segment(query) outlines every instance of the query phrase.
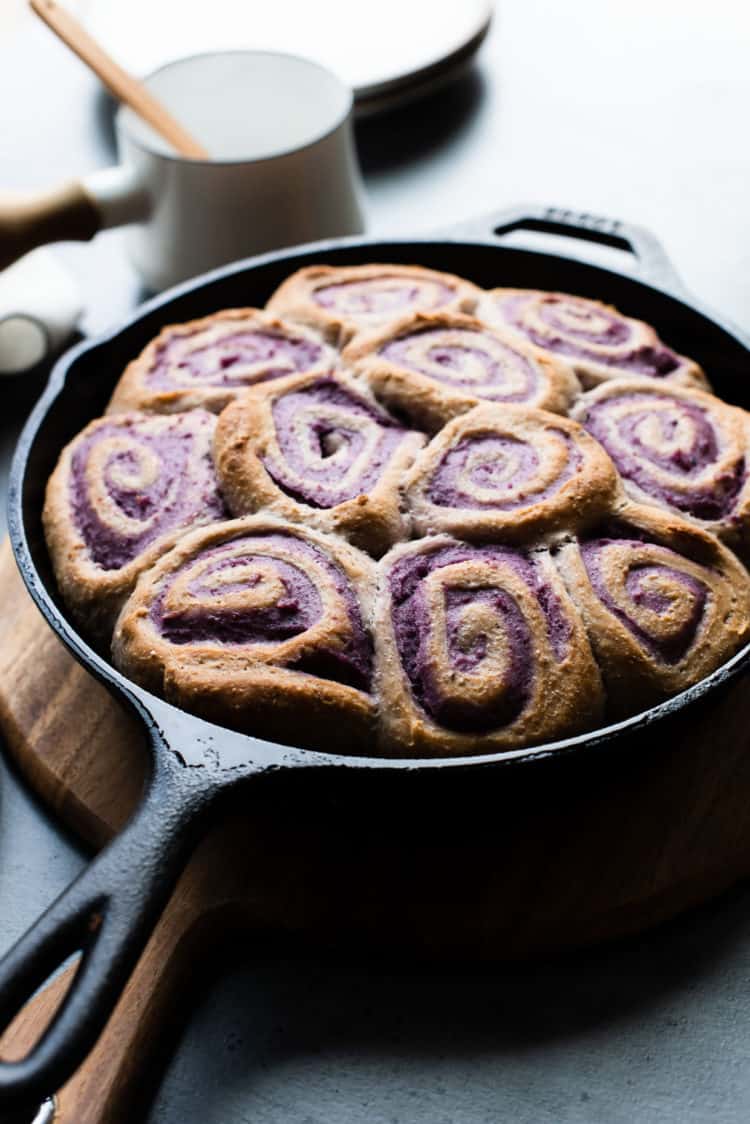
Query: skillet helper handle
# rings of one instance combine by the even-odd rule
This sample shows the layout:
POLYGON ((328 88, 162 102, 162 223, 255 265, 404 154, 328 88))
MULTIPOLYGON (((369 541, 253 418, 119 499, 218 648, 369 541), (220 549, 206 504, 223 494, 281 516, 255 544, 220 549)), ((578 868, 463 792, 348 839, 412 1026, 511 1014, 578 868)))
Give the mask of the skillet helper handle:
POLYGON ((449 233, 465 238, 473 236, 485 241, 492 236, 499 238, 515 230, 527 230, 570 237, 611 247, 631 253, 637 260, 641 277, 646 282, 679 294, 684 293, 684 286, 661 243, 650 231, 639 225, 590 213, 560 207, 531 204, 522 204, 494 212, 454 228, 449 233))
POLYGON ((134 817, 121 832, 0 961, 0 1035, 34 993, 71 955, 81 951, 81 960, 61 1006, 53 1020, 26 1057, 18 1061, 0 1061, 0 1119, 4 1108, 38 1103, 64 1085, 94 1045, 109 1018, 143 950, 192 849, 200 814, 211 803, 212 789, 173 759, 168 749, 157 762, 146 799, 134 817))
POLYGON ((34 194, 17 194, 3 193, 0 197, 0 269, 4 269, 32 249, 45 244, 64 240, 87 241, 102 227, 102 216, 94 200, 80 181, 72 181, 52 189, 34 194))

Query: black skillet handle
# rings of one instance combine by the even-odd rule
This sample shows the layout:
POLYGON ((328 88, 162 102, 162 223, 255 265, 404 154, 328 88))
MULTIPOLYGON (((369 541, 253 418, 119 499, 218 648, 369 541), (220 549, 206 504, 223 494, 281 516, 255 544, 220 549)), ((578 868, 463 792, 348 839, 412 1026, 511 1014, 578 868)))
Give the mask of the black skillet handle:
POLYGON ((500 210, 451 228, 449 233, 455 237, 472 237, 485 241, 522 229, 565 236, 608 246, 629 252, 637 259, 640 277, 648 283, 677 294, 684 294, 684 286, 661 243, 650 231, 638 225, 585 212, 580 212, 565 208, 528 204, 500 210))
POLYGON ((80 951, 83 956, 63 1003, 47 1029, 23 1061, 0 1062, 0 1119, 5 1119, 3 1108, 38 1103, 63 1086, 98 1039, 149 937, 194 844, 201 815, 211 803, 217 789, 200 776, 202 770, 186 769, 163 743, 154 757, 155 769, 146 798, 132 820, 0 961, 0 1033, 4 1031, 29 998, 70 956, 80 951))

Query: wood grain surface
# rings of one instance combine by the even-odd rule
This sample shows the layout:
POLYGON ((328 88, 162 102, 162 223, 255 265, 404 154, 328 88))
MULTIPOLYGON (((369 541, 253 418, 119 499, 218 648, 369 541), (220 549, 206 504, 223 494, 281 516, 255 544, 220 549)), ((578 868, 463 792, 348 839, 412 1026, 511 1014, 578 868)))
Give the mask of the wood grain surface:
MULTIPOLYGON (((458 837, 447 823, 440 837, 410 840, 379 815, 380 832, 359 826, 359 811, 304 812, 267 791, 217 825, 196 851, 114 1014, 92 1055, 58 1096, 61 1124, 114 1124, 131 1119, 147 1089, 138 1077, 148 1057, 150 1074, 190 965, 228 934, 249 927, 303 934, 320 949, 367 948, 414 958, 524 958, 637 931, 717 893, 750 871, 750 818, 746 814, 750 785, 750 696, 728 690, 705 720, 698 720, 680 744, 666 745, 658 761, 634 761, 632 770, 599 770, 589 782, 559 780, 547 789, 512 795, 478 836, 458 837)), ((123 824, 142 791, 147 761, 138 724, 67 653, 27 597, 6 542, 0 553, 0 630, 0 721, 14 757, 29 782, 67 824, 97 847, 123 824)), ((71 968, 30 1001, 0 1042, 3 1057, 21 1057, 46 1024, 65 990, 71 968)))

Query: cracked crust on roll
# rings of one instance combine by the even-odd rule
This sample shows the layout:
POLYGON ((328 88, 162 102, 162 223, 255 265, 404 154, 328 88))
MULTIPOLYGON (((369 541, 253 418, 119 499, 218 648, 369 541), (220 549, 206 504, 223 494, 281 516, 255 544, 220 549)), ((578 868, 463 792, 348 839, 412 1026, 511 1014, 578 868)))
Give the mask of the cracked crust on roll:
POLYGON ((372 645, 369 624, 374 572, 372 560, 343 541, 263 514, 222 523, 187 535, 142 576, 118 618, 112 648, 115 666, 141 685, 195 714, 245 732, 320 749, 357 753, 367 752, 377 713, 372 691, 372 645))
POLYGON ((527 407, 484 403, 448 423, 419 455, 405 483, 405 497, 417 534, 447 533, 477 542, 539 542, 574 530, 601 518, 611 507, 622 490, 615 467, 603 449, 580 425, 557 415, 527 407))
POLYGON ((170 414, 199 406, 217 413, 251 386, 273 379, 299 373, 325 374, 333 370, 337 362, 336 352, 322 341, 320 335, 298 324, 289 323, 264 310, 248 308, 226 310, 188 322, 166 326, 126 368, 116 387, 108 408, 108 414, 133 409, 170 414))
POLYGON ((219 418, 214 446, 217 469, 227 503, 235 516, 266 509, 284 518, 341 535, 361 549, 378 556, 409 533, 409 522, 401 510, 401 491, 404 475, 425 443, 423 434, 403 428, 381 408, 363 385, 341 372, 328 376, 302 375, 259 386, 228 407, 219 418))
POLYGON ((418 314, 403 319, 375 334, 355 337, 342 354, 342 360, 371 386, 376 396, 390 408, 419 427, 434 432, 445 423, 484 401, 524 405, 565 414, 581 387, 569 367, 508 339, 473 317, 448 313, 431 315, 418 314))
POLYGON ((267 303, 269 311, 316 329, 334 346, 342 347, 357 333, 376 330, 384 324, 419 311, 471 312, 482 292, 475 285, 458 276, 417 266, 386 264, 372 264, 359 266, 310 266, 295 272, 279 286, 267 303))

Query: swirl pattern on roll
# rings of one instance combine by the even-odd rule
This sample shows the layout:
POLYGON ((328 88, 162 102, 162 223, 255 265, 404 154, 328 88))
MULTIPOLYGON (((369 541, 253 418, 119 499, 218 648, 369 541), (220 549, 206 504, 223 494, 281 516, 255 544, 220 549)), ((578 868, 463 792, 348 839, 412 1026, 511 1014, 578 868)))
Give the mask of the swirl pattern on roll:
POLYGON ((476 314, 482 320, 513 333, 546 353, 568 361, 586 387, 614 377, 631 374, 702 387, 707 387, 706 378, 697 363, 678 354, 662 342, 653 327, 641 321, 626 317, 613 307, 598 301, 568 294, 531 290, 497 289, 486 293, 478 302, 476 314))
POLYGON ((247 388, 271 380, 300 373, 326 374, 335 367, 336 353, 322 341, 319 335, 299 325, 288 324, 259 309, 230 309, 202 319, 166 327, 126 369, 113 395, 110 412, 131 408, 161 412, 171 412, 197 406, 218 412, 247 388))
POLYGON ((307 267, 286 280, 264 310, 235 309, 165 328, 123 373, 106 416, 91 424, 65 449, 48 485, 43 524, 61 597, 89 641, 112 644, 113 659, 124 674, 182 708, 249 734, 325 751, 403 756, 513 754, 640 711, 698 682, 750 643, 750 576, 733 552, 750 563, 749 415, 709 395, 701 368, 663 343, 653 328, 595 300, 533 290, 482 290, 454 275, 408 266, 307 267))
POLYGON ((126 605, 118 621, 113 646, 116 665, 149 689, 180 694, 180 704, 206 714, 205 703, 234 726, 251 718, 280 736, 286 720, 324 712, 335 722, 338 707, 342 709, 341 720, 371 721, 372 644, 367 624, 371 580, 370 559, 339 540, 264 516, 255 516, 222 524, 187 535, 149 571, 126 605))
POLYGON ((559 552, 559 563, 572 597, 582 611, 597 658, 604 675, 610 709, 615 713, 630 713, 695 683, 720 665, 750 638, 750 581, 738 561, 716 539, 688 523, 655 509, 629 503, 597 533, 579 543, 566 543, 559 552))
POLYGON ((452 418, 483 401, 521 405, 565 412, 579 388, 576 378, 567 367, 535 354, 523 344, 510 343, 472 317, 453 315, 418 315, 399 322, 380 334, 355 340, 344 350, 343 359, 368 381, 379 398, 426 428, 435 429, 452 418))
POLYGON ((93 421, 64 451, 48 486, 44 515, 46 533, 58 581, 73 604, 83 610, 92 600, 112 610, 129 591, 141 570, 172 545, 177 535, 188 528, 221 519, 227 514, 217 484, 211 451, 216 418, 201 409, 174 416, 155 416, 133 413, 93 421))
POLYGON ((548 413, 519 406, 480 405, 446 425, 419 456, 406 481, 405 496, 419 535, 443 531, 473 540, 522 541, 553 531, 573 529, 601 516, 612 504, 618 490, 618 478, 611 460, 578 424, 548 413))
POLYGON ((230 509, 237 515, 268 508, 289 519, 342 534, 361 548, 377 554, 405 535, 408 528, 400 510, 399 495, 403 475, 424 443, 424 435, 402 428, 359 386, 343 373, 323 378, 304 376, 259 388, 225 410, 219 421, 215 445, 217 466, 230 509))
POLYGON ((644 386, 641 380, 620 380, 609 383, 584 396, 573 413, 611 456, 634 500, 656 504, 700 521, 733 545, 748 539, 750 516, 750 487, 748 483, 748 464, 750 457, 750 423, 747 415, 710 395, 678 387, 644 386))
POLYGON ((531 554, 505 546, 473 546, 440 536, 396 548, 382 561, 377 621, 378 675, 384 743, 390 752, 464 753, 489 752, 562 736, 593 722, 603 703, 598 674, 584 630, 548 553, 531 554))
POLYGON ((471 311, 481 292, 467 281, 454 275, 414 266, 392 265, 369 265, 345 267, 312 266, 300 270, 285 281, 268 301, 267 308, 277 314, 322 330, 331 341, 340 347, 356 333, 373 331, 385 324, 418 312, 471 311))

